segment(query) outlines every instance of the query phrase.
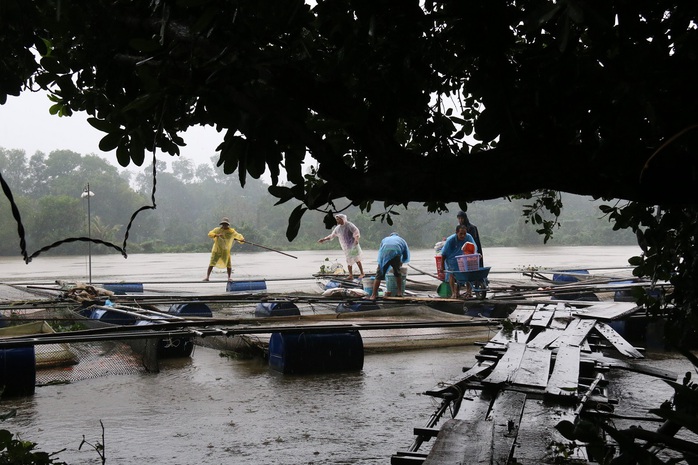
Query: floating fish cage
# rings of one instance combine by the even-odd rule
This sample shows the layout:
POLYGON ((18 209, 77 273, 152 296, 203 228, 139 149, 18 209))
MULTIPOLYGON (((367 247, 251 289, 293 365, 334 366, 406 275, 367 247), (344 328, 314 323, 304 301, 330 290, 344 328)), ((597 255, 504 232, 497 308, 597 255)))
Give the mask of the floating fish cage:
POLYGON ((272 333, 269 344, 269 366, 274 370, 286 374, 300 374, 347 371, 360 371, 363 367, 364 353, 362 337, 358 331, 352 330, 351 331, 329 332, 296 332, 272 333))
MULTIPOLYGON (((109 325, 146 326, 168 321, 166 314, 159 315, 154 313, 146 314, 141 317, 136 313, 113 308, 94 306, 78 311, 79 314, 89 319, 98 321, 102 324, 109 325)), ((177 358, 190 356, 193 350, 193 338, 189 336, 180 336, 172 337, 166 336, 160 337, 154 336, 153 340, 157 342, 157 358, 177 358)), ((182 317, 189 316, 212 316, 211 310, 205 304, 194 303, 173 305, 169 308, 169 313, 182 317)), ((138 340, 130 343, 136 351, 148 350, 148 341, 138 340)))

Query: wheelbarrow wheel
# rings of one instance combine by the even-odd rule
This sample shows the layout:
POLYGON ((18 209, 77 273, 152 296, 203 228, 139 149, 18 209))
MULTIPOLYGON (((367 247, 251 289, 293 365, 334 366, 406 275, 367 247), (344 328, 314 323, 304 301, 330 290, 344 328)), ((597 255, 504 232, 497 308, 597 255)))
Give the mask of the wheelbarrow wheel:
POLYGON ((487 283, 483 280, 478 280, 473 282, 472 281, 473 295, 478 299, 483 300, 486 298, 487 288, 487 283))

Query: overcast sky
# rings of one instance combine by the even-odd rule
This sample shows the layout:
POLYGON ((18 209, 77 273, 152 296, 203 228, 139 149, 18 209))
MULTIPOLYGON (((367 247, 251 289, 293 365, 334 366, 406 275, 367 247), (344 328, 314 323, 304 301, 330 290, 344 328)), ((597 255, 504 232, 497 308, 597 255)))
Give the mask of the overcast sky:
MULTIPOLYGON (((52 103, 44 93, 23 92, 19 97, 8 97, 6 104, 0 106, 0 147, 7 149, 24 149, 28 159, 37 151, 43 151, 46 155, 55 150, 71 150, 82 155, 93 154, 101 156, 120 169, 114 152, 105 153, 99 150, 98 144, 104 133, 95 129, 87 123, 87 114, 78 112, 69 117, 60 117, 49 114, 48 110, 52 103)), ((189 130, 183 136, 188 146, 181 148, 181 157, 190 159, 196 164, 209 163, 211 157, 215 155, 215 149, 224 136, 213 129, 196 127, 189 130)), ((133 167, 137 172, 150 166, 150 155, 146 153, 146 163, 141 167, 133 167)), ((160 154, 157 159, 169 162, 173 158, 166 154, 160 154)))

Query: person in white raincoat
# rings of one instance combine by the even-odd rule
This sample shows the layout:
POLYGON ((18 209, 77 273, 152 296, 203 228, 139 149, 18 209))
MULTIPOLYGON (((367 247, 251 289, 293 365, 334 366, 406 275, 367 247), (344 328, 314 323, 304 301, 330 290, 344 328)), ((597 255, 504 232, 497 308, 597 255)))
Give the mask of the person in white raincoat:
POLYGON ((349 222, 346 215, 342 214, 336 214, 335 218, 337 225, 329 235, 318 240, 319 244, 325 242, 337 237, 341 247, 345 254, 348 267, 348 279, 353 279, 353 265, 356 264, 359 269, 359 279, 364 277, 364 273, 362 265, 362 251, 359 244, 360 232, 358 228, 353 223, 349 222))
POLYGON ((232 269, 230 252, 235 240, 240 242, 244 242, 244 237, 234 229, 230 227, 230 223, 228 218, 223 218, 219 225, 208 233, 208 236, 213 239, 213 243, 210 261, 204 281, 209 281, 210 275, 214 267, 221 268, 226 268, 229 282, 231 278, 232 269))

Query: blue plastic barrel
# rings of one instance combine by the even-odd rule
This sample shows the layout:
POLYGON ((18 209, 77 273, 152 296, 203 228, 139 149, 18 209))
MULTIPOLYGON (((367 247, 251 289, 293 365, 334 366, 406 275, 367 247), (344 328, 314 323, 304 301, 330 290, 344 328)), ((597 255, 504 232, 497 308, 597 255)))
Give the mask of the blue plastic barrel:
MULTIPOLYGON (((635 302, 639 299, 636 297, 644 292, 654 298, 658 299, 660 296, 660 289, 651 289, 653 290, 646 289, 641 291, 636 289, 623 289, 615 291, 614 296, 614 301, 619 302, 635 302)), ((630 284, 634 283, 634 281, 618 281, 613 284, 630 284)))
POLYGON ((363 302, 343 302, 339 303, 335 311, 337 313, 341 313, 356 312, 374 310, 379 310, 380 306, 376 303, 371 301, 367 301, 363 302))
POLYGON ((252 291, 265 290, 267 289, 265 280, 261 280, 259 281, 233 281, 227 283, 226 291, 231 292, 252 291))
POLYGON ((261 302, 257 304, 255 311, 255 317, 265 317, 288 316, 295 316, 300 315, 300 311, 294 303, 290 302, 261 302))
POLYGON ((137 320, 136 316, 126 313, 99 307, 91 307, 78 311, 81 315, 91 319, 98 320, 107 323, 118 325, 135 325, 137 320))
POLYGON ((361 370, 363 366, 364 354, 362 338, 358 331, 344 331, 340 332, 299 332, 273 333, 270 338, 269 349, 269 364, 271 368, 285 374, 299 374, 361 370))
POLYGON ((582 270, 562 270, 559 274, 557 273, 553 274, 552 278, 553 282, 560 283, 567 283, 578 282, 579 278, 571 274, 565 274, 568 273, 572 273, 582 275, 587 275, 589 274, 588 270, 582 270))
MULTIPOLYGON (((614 302, 631 302, 637 300, 633 296, 632 289, 623 289, 614 291, 614 302)), ((613 283, 617 285, 628 285, 633 283, 633 281, 618 281, 613 283)))
POLYGON ((111 291, 118 294, 121 293, 131 292, 132 293, 142 293, 144 288, 142 283, 105 283, 102 287, 107 290, 111 291))
POLYGON ((168 311, 169 315, 170 314, 181 316, 211 317, 213 317, 212 312, 209 306, 203 303, 193 302, 195 303, 191 303, 175 304, 171 305, 168 311))
POLYGON ((6 349, 0 349, 0 384, 4 389, 1 396, 24 396, 34 394, 36 381, 36 367, 34 346, 28 347, 21 347, 6 349))

